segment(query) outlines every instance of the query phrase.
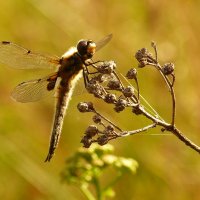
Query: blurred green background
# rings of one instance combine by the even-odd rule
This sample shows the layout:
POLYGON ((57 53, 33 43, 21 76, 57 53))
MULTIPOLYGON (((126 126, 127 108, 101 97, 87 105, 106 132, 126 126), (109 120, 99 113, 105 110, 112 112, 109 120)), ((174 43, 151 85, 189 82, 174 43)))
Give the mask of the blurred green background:
MULTIPOLYGON (((112 41, 103 49, 95 55, 95 59, 115 60, 119 71, 124 74, 128 69, 137 65, 133 55, 139 49, 143 47, 149 47, 152 40, 157 42, 160 63, 175 62, 176 83, 175 88, 177 100, 177 110, 176 125, 191 139, 200 145, 200 111, 199 107, 200 97, 199 83, 200 73, 199 66, 200 36, 200 1, 192 0, 156 1, 152 0, 124 1, 117 0, 113 1, 105 0, 100 1, 84 0, 8 0, 0 2, 0 40, 11 41, 33 50, 61 56, 69 47, 75 45, 79 39, 86 38, 97 40, 110 33, 114 35, 112 41)), ((108 110, 103 102, 97 100, 87 94, 75 95, 71 102, 65 118, 63 132, 60 143, 55 156, 49 164, 43 162, 47 153, 49 139, 54 109, 54 99, 50 98, 36 103, 22 104, 12 101, 9 96, 13 87, 20 82, 49 73, 44 71, 41 72, 14 70, 1 65, 0 70, 0 199, 12 200, 19 199, 39 200, 48 199, 56 200, 69 199, 85 199, 77 188, 61 184, 60 179, 60 172, 64 167, 64 161, 81 146, 80 141, 85 129, 91 122, 91 114, 80 114, 75 107, 79 101, 90 100, 97 104, 99 110, 125 130, 129 130, 141 127, 150 122, 142 117, 136 117, 128 112, 117 114, 108 110)), ((151 130, 148 134, 131 136, 111 142, 115 147, 116 155, 135 158, 140 165, 136 176, 125 176, 115 187, 116 195, 115 199, 152 200, 156 199, 195 200, 200 199, 200 163, 199 154, 189 148, 172 135, 162 135, 159 128, 151 130)), ((170 120, 171 108, 170 96, 164 84, 158 74, 151 68, 139 69, 140 90, 164 119, 170 120)))

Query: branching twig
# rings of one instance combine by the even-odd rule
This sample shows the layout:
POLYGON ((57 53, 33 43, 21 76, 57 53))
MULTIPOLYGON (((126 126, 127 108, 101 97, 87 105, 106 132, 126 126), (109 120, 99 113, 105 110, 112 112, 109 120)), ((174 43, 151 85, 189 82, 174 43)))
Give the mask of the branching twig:
POLYGON ((96 97, 101 99, 107 103, 114 105, 114 110, 118 113, 122 111, 128 107, 132 107, 132 112, 137 115, 142 115, 149 119, 153 124, 146 126, 142 128, 130 131, 124 131, 108 119, 95 110, 94 105, 90 102, 84 102, 79 103, 78 107, 79 111, 84 112, 92 112, 96 114, 93 117, 93 121, 98 125, 90 125, 85 132, 85 134, 81 141, 85 147, 89 147, 93 143, 97 143, 103 145, 116 138, 128 136, 146 131, 157 126, 162 127, 161 131, 168 131, 172 133, 187 145, 199 153, 200 153, 200 147, 195 144, 182 134, 180 130, 176 128, 175 124, 176 108, 176 101, 174 87, 175 80, 174 67, 174 63, 167 63, 161 66, 158 61, 158 56, 156 44, 152 43, 155 53, 155 58, 149 53, 147 49, 143 48, 137 51, 135 57, 139 63, 138 67, 143 68, 146 66, 152 66, 156 68, 159 72, 163 78, 169 90, 172 100, 172 112, 171 123, 167 123, 166 121, 162 119, 157 116, 150 114, 140 102, 139 100, 140 94, 140 90, 137 77, 137 73, 136 69, 131 69, 127 72, 126 77, 135 81, 137 89, 137 95, 132 85, 125 86, 119 77, 116 71, 115 72, 116 65, 113 61, 96 63, 91 63, 91 65, 96 71, 91 78, 91 74, 87 74, 86 80, 88 80, 87 87, 88 92, 93 94, 96 97), (111 93, 114 91, 116 93, 111 93), (106 79, 103 77, 107 77, 106 79))

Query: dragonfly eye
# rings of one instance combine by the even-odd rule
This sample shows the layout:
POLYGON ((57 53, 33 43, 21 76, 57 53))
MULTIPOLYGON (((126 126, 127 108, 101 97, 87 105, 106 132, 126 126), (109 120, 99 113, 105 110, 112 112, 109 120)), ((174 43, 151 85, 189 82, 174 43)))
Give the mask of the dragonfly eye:
POLYGON ((80 40, 82 41, 78 41, 80 42, 78 43, 77 48, 79 55, 86 59, 92 58, 93 54, 94 55, 96 47, 96 45, 93 41, 89 40, 88 41, 84 40, 80 40))

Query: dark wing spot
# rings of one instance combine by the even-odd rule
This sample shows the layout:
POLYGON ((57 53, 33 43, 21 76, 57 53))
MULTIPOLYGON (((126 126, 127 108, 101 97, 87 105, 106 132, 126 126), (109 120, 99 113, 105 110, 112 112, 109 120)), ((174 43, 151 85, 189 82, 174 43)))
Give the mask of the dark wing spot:
POLYGON ((47 84, 47 90, 50 91, 54 89, 55 87, 56 80, 53 80, 47 84))
POLYGON ((21 82, 21 83, 17 85, 19 86, 25 83, 26 82, 21 82))
POLYGON ((11 43, 7 41, 2 41, 2 44, 6 45, 11 43))
POLYGON ((28 49, 27 54, 31 53, 31 50, 29 50, 28 49))

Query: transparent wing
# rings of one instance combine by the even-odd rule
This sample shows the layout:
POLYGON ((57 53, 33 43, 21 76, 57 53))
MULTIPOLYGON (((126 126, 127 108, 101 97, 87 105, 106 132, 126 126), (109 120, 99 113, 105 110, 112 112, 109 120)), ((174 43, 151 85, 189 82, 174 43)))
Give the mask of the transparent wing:
POLYGON ((19 46, 13 43, 2 41, 4 42, 0 42, 0 62, 9 66, 13 68, 24 69, 32 69, 39 68, 43 69, 54 68, 59 64, 59 57, 55 56, 44 55, 37 53, 35 53, 29 50, 19 46))
POLYGON ((104 47, 112 38, 113 36, 114 35, 110 34, 104 37, 104 38, 97 42, 96 43, 96 51, 100 50, 103 46, 104 47))
POLYGON ((20 84, 15 87, 11 94, 12 98, 17 101, 22 103, 31 102, 37 101, 47 96, 52 94, 54 90, 57 78, 57 73, 55 73, 40 79, 36 79, 20 83, 20 84))

